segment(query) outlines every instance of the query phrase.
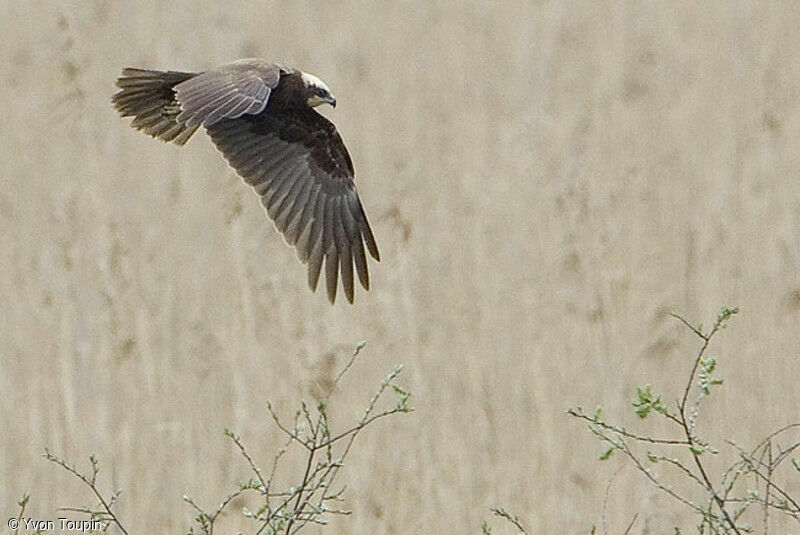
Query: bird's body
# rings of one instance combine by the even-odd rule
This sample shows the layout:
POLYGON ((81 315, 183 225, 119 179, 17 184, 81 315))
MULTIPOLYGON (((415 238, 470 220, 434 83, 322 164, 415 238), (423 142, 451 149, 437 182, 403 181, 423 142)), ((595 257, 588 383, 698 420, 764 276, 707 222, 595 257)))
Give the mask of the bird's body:
POLYGON ((378 250, 355 187, 352 161, 334 125, 313 109, 324 102, 335 106, 336 102, 326 85, 313 75, 256 59, 245 59, 202 73, 168 72, 127 68, 116 83, 122 89, 111 98, 120 115, 134 117, 131 126, 158 139, 183 145, 200 126, 204 127, 214 143, 237 173, 261 196, 262 203, 276 228, 297 251, 299 259, 308 265, 308 283, 315 290, 324 259, 327 292, 331 302, 335 301, 339 272, 348 301, 353 302, 354 289, 353 266, 364 289, 370 289, 365 249, 378 261, 378 250))

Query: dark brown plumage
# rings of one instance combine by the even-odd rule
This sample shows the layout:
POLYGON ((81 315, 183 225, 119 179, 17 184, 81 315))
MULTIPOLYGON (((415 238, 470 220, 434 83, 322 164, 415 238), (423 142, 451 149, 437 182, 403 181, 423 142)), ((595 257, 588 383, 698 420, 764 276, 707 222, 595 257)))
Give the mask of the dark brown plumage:
POLYGON ((261 60, 240 60, 214 70, 201 73, 165 72, 127 68, 116 83, 122 89, 111 98, 120 115, 134 117, 131 126, 158 139, 184 145, 201 124, 232 167, 261 197, 261 201, 276 228, 295 249, 301 262, 308 264, 308 284, 315 291, 324 260, 327 295, 332 304, 335 300, 340 273, 346 298, 352 303, 354 298, 354 269, 363 288, 370 289, 365 248, 375 260, 379 260, 378 249, 355 186, 353 164, 345 146, 334 125, 313 109, 317 105, 337 102, 323 82, 310 75, 261 60))

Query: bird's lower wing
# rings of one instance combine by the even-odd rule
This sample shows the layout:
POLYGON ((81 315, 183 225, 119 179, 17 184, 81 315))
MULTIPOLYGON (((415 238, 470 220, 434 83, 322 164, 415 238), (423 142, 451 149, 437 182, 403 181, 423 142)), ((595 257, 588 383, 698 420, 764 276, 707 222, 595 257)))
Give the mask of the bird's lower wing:
POLYGON ((290 245, 294 246, 301 261, 308 264, 308 280, 310 288, 315 291, 324 259, 327 291, 330 302, 335 302, 338 274, 341 274, 343 288, 348 301, 353 302, 354 294, 353 266, 363 287, 369 290, 369 277, 364 246, 374 259, 379 260, 379 252, 354 184, 352 164, 342 141, 332 124, 312 110, 297 112, 266 113, 218 122, 206 129, 212 140, 238 174, 261 196, 261 201, 276 228, 290 245))

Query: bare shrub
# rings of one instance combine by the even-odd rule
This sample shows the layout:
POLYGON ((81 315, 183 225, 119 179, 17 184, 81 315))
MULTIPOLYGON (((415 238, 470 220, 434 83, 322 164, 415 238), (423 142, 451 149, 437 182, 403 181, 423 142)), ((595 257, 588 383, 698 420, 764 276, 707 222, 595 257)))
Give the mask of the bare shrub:
MULTIPOLYGON (((367 402, 365 408, 356 421, 346 430, 334 430, 329 427, 328 404, 342 378, 352 367, 364 346, 363 342, 357 344, 349 360, 336 377, 328 394, 316 401, 312 409, 303 400, 289 424, 283 422, 268 401, 268 412, 277 429, 286 439, 284 444, 273 456, 269 467, 258 467, 239 435, 225 428, 224 433, 233 443, 248 466, 252 476, 223 497, 215 509, 204 508, 187 494, 183 498, 195 512, 193 524, 187 532, 192 535, 213 535, 216 521, 232 507, 237 498, 248 495, 259 504, 255 510, 243 508, 241 514, 252 522, 249 534, 292 535, 311 525, 326 525, 331 515, 350 514, 342 505, 344 489, 334 484, 358 435, 368 426, 383 418, 413 411, 409 404, 410 393, 396 382, 404 367, 398 365, 386 376, 367 402), (289 477, 293 484, 286 487, 276 488, 275 480, 285 454, 293 449, 299 450, 304 460, 302 471, 289 477), (387 403, 382 400, 390 393, 394 395, 393 402, 387 403)), ((97 476, 100 470, 99 461, 90 455, 90 472, 82 472, 74 465, 46 449, 44 457, 73 475, 88 491, 95 506, 66 506, 59 510, 85 515, 93 528, 105 531, 112 527, 125 535, 129 533, 113 510, 122 490, 103 493, 98 487, 97 476)), ((29 496, 25 495, 19 502, 19 520, 23 519, 29 496)))
POLYGON ((672 315, 700 339, 700 347, 695 357, 683 391, 673 404, 649 385, 637 387, 633 407, 637 416, 643 420, 651 416, 664 419, 676 432, 672 436, 656 436, 640 431, 627 429, 606 419, 601 408, 588 415, 580 406, 567 411, 569 415, 588 422, 590 432, 607 446, 599 459, 604 460, 619 451, 654 486, 687 508, 697 519, 697 533, 740 534, 754 532, 756 523, 760 523, 764 534, 769 533, 771 514, 780 514, 800 524, 800 497, 790 495, 787 484, 791 479, 800 477, 800 462, 791 456, 800 451, 800 422, 790 423, 768 435, 754 446, 746 448, 733 439, 724 441, 738 453, 736 461, 715 474, 708 465, 708 456, 718 455, 719 451, 701 432, 697 424, 704 403, 724 381, 718 376, 718 360, 708 356, 708 348, 715 337, 738 312, 738 308, 723 308, 709 330, 704 331, 702 325, 696 327, 680 316, 672 315), (676 472, 682 485, 676 486, 665 484, 652 467, 655 463, 676 472))
MULTIPOLYGON (((697 520, 696 529, 699 534, 741 534, 756 532, 755 524, 761 524, 761 533, 770 534, 770 515, 777 514, 800 524, 800 496, 790 493, 788 481, 800 481, 800 422, 790 423, 769 434, 754 446, 746 448, 733 439, 724 442, 737 452, 736 461, 723 469, 713 473, 708 464, 708 456, 717 455, 719 451, 710 440, 703 437, 697 423, 704 403, 724 381, 718 374, 718 360, 708 356, 708 349, 713 339, 726 327, 729 320, 738 313, 738 308, 722 308, 709 331, 704 331, 702 325, 696 327, 678 315, 672 315, 690 330, 701 342, 683 390, 672 405, 649 384, 637 387, 632 405, 636 415, 643 420, 651 416, 665 419, 676 432, 670 436, 655 436, 642 431, 627 429, 606 419, 601 408, 588 415, 581 407, 570 408, 567 414, 587 422, 590 432, 607 446, 599 458, 605 460, 618 451, 657 488, 684 506, 697 520), (675 471, 682 486, 667 485, 652 467, 656 463, 675 471)), ((528 534, 518 517, 499 507, 491 509, 494 515, 504 520, 504 525, 522 534, 528 534)), ((639 516, 636 512, 623 533, 630 534, 639 516)), ((491 525, 484 520, 481 533, 488 535, 492 533, 491 525)), ((590 531, 593 535, 598 532, 595 525, 590 531)), ((674 527, 676 535, 681 533, 680 528, 674 527)), ((614 483, 612 478, 607 489, 614 483)))

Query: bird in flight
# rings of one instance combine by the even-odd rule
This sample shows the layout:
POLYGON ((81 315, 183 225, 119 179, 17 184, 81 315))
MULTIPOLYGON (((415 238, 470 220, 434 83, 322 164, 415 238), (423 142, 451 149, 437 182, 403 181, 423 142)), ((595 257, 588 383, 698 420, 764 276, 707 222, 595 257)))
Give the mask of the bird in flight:
POLYGON ((336 100, 326 85, 313 75, 258 59, 243 59, 200 73, 125 68, 115 84, 121 89, 111 99, 120 116, 134 118, 130 126, 158 139, 183 146, 201 125, 234 170, 255 190, 275 227, 296 250, 299 260, 308 266, 308 283, 312 291, 316 290, 324 259, 327 294, 331 303, 335 302, 339 273, 346 297, 351 304, 354 298, 354 267, 363 288, 370 289, 365 248, 374 259, 379 261, 379 252, 355 186, 353 163, 335 125, 313 109, 322 104, 336 105, 336 100))

